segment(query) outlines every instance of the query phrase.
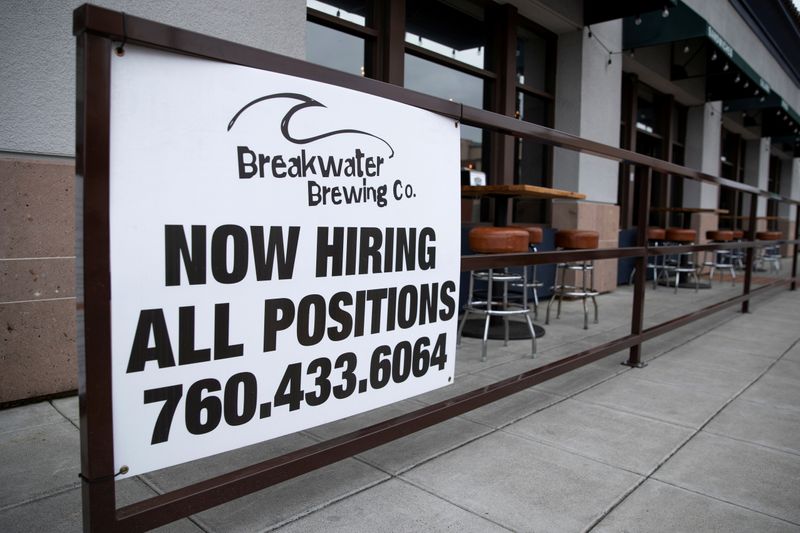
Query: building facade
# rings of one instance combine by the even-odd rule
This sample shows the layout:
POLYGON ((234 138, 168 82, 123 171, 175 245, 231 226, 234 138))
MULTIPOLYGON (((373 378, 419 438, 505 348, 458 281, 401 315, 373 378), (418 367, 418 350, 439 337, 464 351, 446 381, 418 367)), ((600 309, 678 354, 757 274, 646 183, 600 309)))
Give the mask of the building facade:
MULTIPOLYGON (((477 0, 341 0, 141 1, 102 0, 102 6, 394 84, 659 158, 800 199, 800 60, 797 55, 800 19, 788 0, 766 3, 743 0, 676 0, 608 3, 576 0, 519 0, 504 2, 477 0)), ((71 32, 72 11, 80 2, 26 2, 10 0, 0 21, 0 72, 4 80, 0 105, 0 326, 0 404, 72 391, 77 387, 74 159, 75 143, 75 42, 71 32)), ((461 127, 461 168, 484 172, 489 183, 524 183, 585 193, 586 201, 545 202, 517 201, 508 221, 565 229, 590 227, 600 231, 600 247, 617 247, 634 226, 638 209, 632 169, 617 162, 465 126, 461 127)), ((742 227, 738 214, 747 213, 748 199, 728 189, 657 174, 653 179, 652 206, 728 209, 728 217, 711 213, 695 214, 689 223, 703 236, 706 229, 742 227)), ((792 237, 795 213, 785 205, 759 199, 759 221, 792 237)), ((490 203, 463 201, 461 219, 466 225, 492 220, 490 203)), ((618 283, 617 261, 606 261, 598 270, 598 289, 611 292, 618 283)), ((649 223, 663 226, 677 223, 655 210, 649 223)))

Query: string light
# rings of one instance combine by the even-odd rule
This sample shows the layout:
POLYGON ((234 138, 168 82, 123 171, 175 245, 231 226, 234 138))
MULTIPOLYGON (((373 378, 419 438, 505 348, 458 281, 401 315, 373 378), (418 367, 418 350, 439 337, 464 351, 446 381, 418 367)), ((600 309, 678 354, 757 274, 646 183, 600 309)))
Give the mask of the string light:
POLYGON ((668 7, 665 5, 662 12, 662 17, 665 18, 669 17, 670 12, 669 11, 668 7))
POLYGON ((637 14, 634 20, 634 24, 637 26, 641 25, 642 21, 641 16, 637 14))

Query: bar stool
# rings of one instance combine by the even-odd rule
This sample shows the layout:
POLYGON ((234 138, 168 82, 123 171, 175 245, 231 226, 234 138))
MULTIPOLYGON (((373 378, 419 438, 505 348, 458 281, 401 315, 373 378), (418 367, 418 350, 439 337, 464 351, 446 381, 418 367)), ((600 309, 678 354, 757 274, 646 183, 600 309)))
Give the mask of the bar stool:
MULTIPOLYGON (((764 268, 766 268, 765 264, 770 265, 770 269, 774 269, 776 272, 780 271, 781 265, 781 256, 779 246, 773 244, 763 248, 759 260, 764 268)), ((765 231, 756 233, 756 240, 771 241, 781 240, 783 236, 782 232, 778 231, 765 231)))
MULTIPOLYGON (((666 231, 664 228, 656 227, 648 227, 647 232, 647 241, 648 247, 657 247, 663 245, 665 239, 666 231)), ((654 256, 648 258, 647 270, 653 270, 653 289, 657 289, 657 283, 660 276, 662 268, 664 264, 664 256, 654 256)), ((629 285, 633 283, 633 279, 636 272, 635 266, 629 277, 629 285)))
MULTIPOLYGON (((675 273, 675 293, 677 293, 680 275, 683 273, 690 274, 694 277, 695 283, 695 292, 699 291, 699 281, 693 259, 693 252, 687 252, 685 253, 680 253, 674 261, 674 264, 667 266, 667 271, 675 273)), ((696 237, 696 231, 692 229, 676 228, 668 228, 665 233, 665 238, 667 242, 678 244, 694 244, 696 237)))
MULTIPOLYGON (((523 291, 532 290, 534 320, 538 319, 538 306, 539 302, 537 289, 543 286, 541 282, 537 280, 537 265, 532 265, 532 275, 530 279, 527 276, 527 272, 525 272, 525 278, 522 284, 514 284, 513 286, 522 288, 523 291)), ((528 232, 529 236, 529 251, 534 252, 538 252, 537 245, 543 243, 543 231, 541 227, 533 226, 518 226, 528 232)))
MULTIPOLYGON (((584 315, 584 329, 588 329, 588 311, 586 301, 590 297, 594 306, 594 323, 598 323, 598 306, 595 298, 598 292, 594 290, 594 266, 592 260, 560 263, 557 266, 552 295, 547 307, 545 324, 549 324, 550 308, 554 300, 558 299, 557 313, 556 318, 560 318, 562 299, 566 297, 580 298, 582 300, 584 315), (571 270, 576 272, 576 285, 566 285, 566 273, 571 270), (577 272, 581 273, 581 285, 577 286, 577 272), (561 284, 558 283, 559 272, 561 275, 561 284), (590 279, 587 287, 587 272, 590 279)), ((565 250, 597 249, 599 242, 599 233, 591 230, 561 230, 556 233, 555 240, 556 247, 565 250)))
MULTIPOLYGON (((710 260, 708 255, 709 251, 704 252, 704 258, 703 267, 709 267, 709 282, 712 282, 716 269, 720 269, 720 281, 722 281, 722 269, 728 269, 732 277, 732 285, 735 286, 735 272, 731 250, 716 250, 709 252, 712 254, 710 260)), ((731 242, 734 238, 734 232, 729 230, 715 230, 706 232, 706 237, 713 243, 718 243, 731 242)))
MULTIPOLYGON (((743 270, 744 268, 744 254, 741 248, 731 250, 731 261, 736 269, 743 270)), ((733 230, 733 240, 736 242, 741 242, 744 237, 744 230, 733 230)))
MULTIPOLYGON (((511 273, 507 268, 497 269, 493 268, 486 271, 474 271, 470 273, 468 295, 468 299, 458 333, 458 345, 460 341, 464 326, 470 313, 480 314, 485 318, 481 357, 482 362, 486 360, 490 317, 503 317, 505 329, 504 345, 508 344, 509 331, 508 316, 519 315, 525 316, 532 340, 531 357, 535 356, 536 348, 536 337, 528 306, 527 291, 522 291, 522 303, 508 301, 508 288, 511 283, 522 284, 528 271, 524 267, 522 274, 511 273), (474 284, 475 280, 485 280, 487 285, 486 298, 482 300, 476 297, 474 284), (495 284, 502 284, 502 300, 496 300, 493 293, 495 284)), ((529 233, 523 229, 508 227, 490 227, 478 226, 469 231, 469 246, 473 252, 485 254, 528 252, 529 233)))

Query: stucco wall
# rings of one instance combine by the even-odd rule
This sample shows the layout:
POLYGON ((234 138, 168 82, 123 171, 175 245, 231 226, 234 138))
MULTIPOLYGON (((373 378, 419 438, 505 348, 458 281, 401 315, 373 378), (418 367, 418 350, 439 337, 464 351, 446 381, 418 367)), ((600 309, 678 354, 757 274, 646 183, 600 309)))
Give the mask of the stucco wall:
MULTIPOLYGON (((70 156, 74 154, 75 60, 75 39, 72 34, 72 11, 84 2, 47 0, 3 0, 0 21, 0 77, 2 84, 0 103, 0 151, 70 156)), ((93 3, 138 16, 287 55, 302 58, 305 53, 305 2, 301 0, 238 0, 231 2, 212 0, 100 0, 93 3)))

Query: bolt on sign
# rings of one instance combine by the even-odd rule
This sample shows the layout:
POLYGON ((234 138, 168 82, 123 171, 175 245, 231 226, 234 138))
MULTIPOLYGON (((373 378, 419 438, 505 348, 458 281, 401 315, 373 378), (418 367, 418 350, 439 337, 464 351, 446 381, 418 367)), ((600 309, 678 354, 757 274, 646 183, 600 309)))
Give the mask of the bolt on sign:
POLYGON ((306 79, 128 45, 123 56, 112 56, 109 185, 113 421, 115 468, 134 475, 256 443, 369 410, 449 384, 453 380, 460 252, 458 188, 459 132, 453 120, 394 101, 306 79))

